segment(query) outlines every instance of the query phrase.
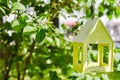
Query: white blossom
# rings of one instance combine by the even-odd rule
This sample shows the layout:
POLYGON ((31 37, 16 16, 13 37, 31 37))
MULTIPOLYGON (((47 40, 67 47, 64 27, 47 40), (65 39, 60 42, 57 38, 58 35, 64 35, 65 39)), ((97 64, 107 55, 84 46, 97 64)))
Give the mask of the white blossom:
POLYGON ((50 2, 50 0, 44 0, 45 5, 46 4, 49 4, 50 2))
POLYGON ((31 7, 27 6, 26 13, 29 15, 36 17, 36 12, 34 11, 34 7, 31 7))
POLYGON ((18 16, 15 14, 10 14, 2 17, 3 21, 3 23, 9 22, 10 23, 18 16))

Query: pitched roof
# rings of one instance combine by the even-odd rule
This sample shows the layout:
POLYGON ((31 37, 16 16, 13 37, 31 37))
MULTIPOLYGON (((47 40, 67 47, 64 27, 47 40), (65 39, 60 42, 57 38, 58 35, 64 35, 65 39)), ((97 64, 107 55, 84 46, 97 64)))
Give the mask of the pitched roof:
MULTIPOLYGON (((103 32, 106 33, 106 36, 109 36, 111 38, 107 30, 106 29, 100 19, 96 18, 92 20, 92 19, 88 19, 88 21, 86 23, 80 30, 79 33, 74 37, 73 41, 75 41, 75 42, 84 42, 87 39, 89 35, 90 36, 92 34, 92 37, 91 38, 94 38, 94 37, 98 36, 97 38, 99 37, 99 34, 101 36, 102 33, 102 36, 104 36, 103 33, 100 32, 103 32), (95 32, 95 30, 97 30, 97 32, 95 32), (99 24, 101 24, 100 26, 99 24), (99 27, 99 29, 97 27, 99 27), (101 31, 99 29, 101 29, 101 31), (94 34, 93 34, 94 31, 94 34), (96 36, 93 35, 96 35, 96 36)), ((93 40, 93 39, 90 39, 93 40)), ((103 38, 103 37, 102 38, 103 38)))

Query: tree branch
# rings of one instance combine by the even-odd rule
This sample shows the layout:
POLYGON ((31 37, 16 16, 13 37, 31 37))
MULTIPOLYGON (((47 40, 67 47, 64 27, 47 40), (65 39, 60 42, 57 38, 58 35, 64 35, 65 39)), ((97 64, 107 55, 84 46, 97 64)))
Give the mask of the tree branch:
POLYGON ((17 80, 20 80, 20 70, 19 63, 16 64, 17 72, 17 80))
MULTIPOLYGON (((58 7, 55 7, 57 8, 53 10, 51 7, 51 9, 53 13, 50 20, 51 20, 59 13, 60 9, 61 9, 67 5, 65 4, 71 3, 69 2, 73 0, 64 0, 64 2, 63 2, 58 5, 58 4, 57 2, 58 7)), ((51 2, 52 2, 52 1, 51 0, 51 2)))
POLYGON ((28 57, 25 59, 23 72, 22 80, 24 80, 24 79, 26 72, 27 66, 30 62, 31 57, 34 50, 35 42, 34 38, 33 41, 30 47, 30 51, 28 57))

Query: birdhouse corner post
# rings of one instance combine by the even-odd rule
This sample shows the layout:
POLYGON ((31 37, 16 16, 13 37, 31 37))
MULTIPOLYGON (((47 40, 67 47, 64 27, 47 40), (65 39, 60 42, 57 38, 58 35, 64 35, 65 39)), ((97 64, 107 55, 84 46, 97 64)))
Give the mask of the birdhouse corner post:
POLYGON ((82 60, 83 64, 83 71, 84 73, 87 66, 87 54, 88 56, 87 49, 87 44, 83 44, 83 57, 82 55, 83 59, 83 62, 82 60))
POLYGON ((73 45, 73 65, 74 69, 80 72, 83 72, 83 44, 78 42, 74 42, 73 45))
POLYGON ((77 63, 78 58, 77 55, 78 51, 77 47, 78 49, 78 44, 74 42, 73 45, 73 66, 75 67, 77 63))
POLYGON ((103 64, 103 51, 102 44, 98 44, 98 62, 99 66, 102 66, 103 64))
POLYGON ((113 43, 109 45, 109 53, 108 57, 109 57, 108 59, 109 63, 108 61, 109 66, 108 64, 110 71, 113 71, 114 65, 114 53, 113 55, 114 44, 113 43))

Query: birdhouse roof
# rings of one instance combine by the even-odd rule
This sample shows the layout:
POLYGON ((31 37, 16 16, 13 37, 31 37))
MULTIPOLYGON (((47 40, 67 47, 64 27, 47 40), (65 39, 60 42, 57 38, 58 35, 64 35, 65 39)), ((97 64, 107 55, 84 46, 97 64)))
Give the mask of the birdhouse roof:
POLYGON ((82 26, 78 34, 73 38, 73 42, 86 42, 87 41, 93 43, 100 43, 109 42, 113 41, 110 35, 109 34, 109 33, 105 27, 100 19, 96 18, 95 19, 91 20, 93 19, 88 19, 88 20, 83 27, 82 26))

